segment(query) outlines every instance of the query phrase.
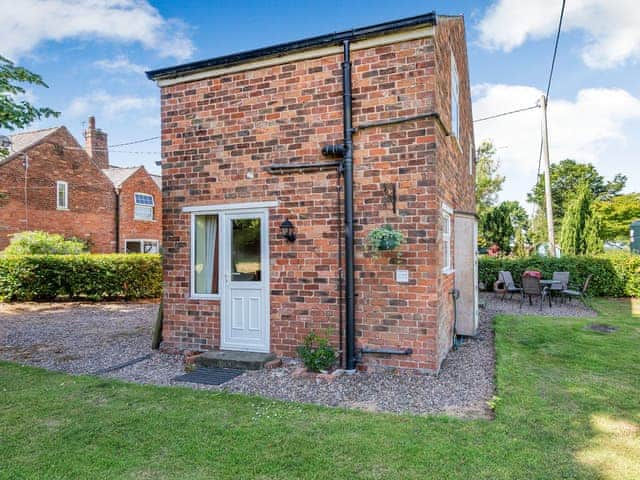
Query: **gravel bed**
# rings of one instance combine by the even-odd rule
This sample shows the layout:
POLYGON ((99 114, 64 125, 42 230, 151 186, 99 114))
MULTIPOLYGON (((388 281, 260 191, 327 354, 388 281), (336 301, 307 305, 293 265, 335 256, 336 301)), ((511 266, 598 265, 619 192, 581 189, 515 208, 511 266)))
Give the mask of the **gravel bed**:
POLYGON ((151 352, 150 343, 152 327, 158 308, 156 303, 22 303, 18 304, 0 304, 0 358, 58 371, 76 374, 91 373, 129 361, 151 352))
POLYGON ((529 305, 528 297, 520 308, 520 298, 515 295, 510 300, 508 295, 502 301, 502 295, 489 292, 481 292, 480 297, 480 301, 485 304, 485 308, 489 311, 513 314, 535 315, 561 317, 593 317, 597 316, 597 312, 590 308, 585 306, 580 300, 575 299, 562 303, 557 299, 553 297, 551 309, 547 300, 543 306, 540 311, 540 301, 533 298, 533 305, 529 305))
POLYGON ((74 374, 93 374, 148 355, 147 358, 122 368, 106 372, 102 376, 145 384, 166 385, 241 393, 282 400, 386 412, 421 414, 443 413, 467 418, 490 417, 491 412, 487 404, 494 394, 494 372, 495 362, 492 317, 498 313, 591 317, 597 313, 576 301, 544 307, 541 313, 538 305, 530 306, 526 301, 521 310, 518 299, 502 301, 496 294, 482 293, 480 298, 485 307, 481 311, 479 332, 476 338, 469 339, 456 350, 449 353, 438 375, 407 375, 372 373, 360 373, 335 377, 331 382, 315 378, 297 378, 292 376, 295 364, 272 370, 250 371, 220 386, 212 386, 174 382, 173 378, 185 372, 182 357, 155 352, 150 349, 151 330, 157 311, 157 303, 29 303, 0 305, 0 359, 13 361, 74 374))

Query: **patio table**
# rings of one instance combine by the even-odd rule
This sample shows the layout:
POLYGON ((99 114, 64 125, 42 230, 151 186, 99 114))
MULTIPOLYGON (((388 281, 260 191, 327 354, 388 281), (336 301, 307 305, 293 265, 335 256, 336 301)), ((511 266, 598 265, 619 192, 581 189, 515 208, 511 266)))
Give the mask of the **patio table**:
POLYGON ((557 292, 559 295, 560 291, 560 290, 552 288, 555 286, 560 285, 563 283, 559 280, 540 280, 540 283, 543 287, 548 288, 549 292, 549 297, 550 307, 551 305, 551 296, 553 292, 557 292))

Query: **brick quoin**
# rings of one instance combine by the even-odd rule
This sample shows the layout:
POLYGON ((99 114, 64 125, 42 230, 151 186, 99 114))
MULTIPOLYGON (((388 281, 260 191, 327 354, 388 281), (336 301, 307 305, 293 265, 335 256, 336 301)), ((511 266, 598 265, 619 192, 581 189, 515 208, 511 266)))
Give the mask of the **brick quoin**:
MULTIPOLYGON (((342 207, 341 177, 335 169, 271 174, 266 169, 273 164, 325 161, 320 154, 323 144, 342 142, 342 53, 328 52, 314 58, 298 59, 275 65, 262 66, 161 85, 163 172, 164 315, 163 348, 170 350, 203 350, 220 348, 220 301, 190 298, 190 215, 181 209, 186 206, 279 200, 278 206, 270 210, 270 349, 279 356, 292 356, 309 331, 332 331, 331 342, 339 348, 339 246, 343 241, 340 211, 342 207), (290 243, 280 237, 279 224, 287 218, 296 225, 297 241, 290 243)), ((443 274, 442 202, 457 210, 475 212, 474 172, 468 173, 473 134, 464 27, 462 17, 438 17, 437 25, 425 36, 352 50, 353 76, 354 172, 356 346, 410 348, 414 351, 408 356, 363 354, 361 366, 374 370, 437 371, 451 346, 453 318, 451 291, 454 286, 454 274, 443 274), (366 250, 366 234, 385 223, 404 233, 406 240, 397 253, 372 254, 366 250), (455 55, 460 81, 460 139, 450 136, 450 54, 455 55), (439 119, 434 116, 377 127, 356 129, 365 123, 431 113, 439 113, 439 119), (394 276, 397 269, 409 270, 409 283, 397 283, 394 276), (389 183, 396 186, 395 210, 385 188, 389 183)))

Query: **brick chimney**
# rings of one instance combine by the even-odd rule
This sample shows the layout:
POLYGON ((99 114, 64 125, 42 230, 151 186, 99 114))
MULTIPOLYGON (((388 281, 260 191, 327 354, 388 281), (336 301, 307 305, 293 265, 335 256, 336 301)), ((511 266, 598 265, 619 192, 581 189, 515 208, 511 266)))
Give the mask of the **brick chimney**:
POLYGON ((109 168, 107 134, 101 130, 95 127, 95 116, 90 116, 88 120, 88 127, 85 132, 85 149, 96 165, 101 169, 109 168))

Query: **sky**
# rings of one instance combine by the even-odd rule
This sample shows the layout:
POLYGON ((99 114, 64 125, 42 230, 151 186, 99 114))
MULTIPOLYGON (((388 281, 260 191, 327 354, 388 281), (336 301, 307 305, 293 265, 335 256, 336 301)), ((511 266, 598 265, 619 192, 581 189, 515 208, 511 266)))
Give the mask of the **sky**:
MULTIPOLYGON (((399 0, 252 1, 248 0, 218 1, 74 0, 0 0, 0 54, 42 75, 50 88, 29 88, 25 97, 39 106, 49 106, 61 112, 61 117, 35 122, 28 130, 65 124, 81 143, 88 115, 96 115, 97 126, 108 133, 110 146, 160 136, 159 89, 145 77, 144 71, 430 12, 464 15, 466 24, 474 118, 478 119, 498 113, 535 105, 546 88, 562 0, 415 1, 399 0)), ((607 179, 620 171, 629 177, 626 191, 640 191, 640 169, 637 165, 640 142, 640 13, 635 0, 568 0, 549 99, 548 115, 551 163, 567 158, 593 163, 607 179)), ((507 177, 499 200, 524 200, 535 182, 539 156, 541 111, 534 108, 526 112, 475 123, 475 141, 491 140, 496 145, 501 174, 507 177)), ((155 140, 111 148, 110 163, 121 166, 144 165, 152 172, 160 172, 155 162, 160 159, 160 141, 155 140)))

